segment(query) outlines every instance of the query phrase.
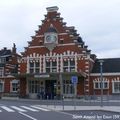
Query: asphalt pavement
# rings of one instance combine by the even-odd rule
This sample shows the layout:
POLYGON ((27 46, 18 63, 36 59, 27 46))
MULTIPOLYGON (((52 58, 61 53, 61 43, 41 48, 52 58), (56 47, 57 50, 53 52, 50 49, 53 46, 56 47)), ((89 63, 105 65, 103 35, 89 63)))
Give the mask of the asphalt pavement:
POLYGON ((77 100, 66 100, 68 99, 62 100, 39 100, 23 99, 20 99, 16 100, 0 100, 0 119, 3 120, 10 120, 8 119, 14 120, 18 119, 19 120, 58 120, 74 120, 72 119, 81 120, 120 120, 120 105, 119 107, 120 102, 119 100, 117 101, 109 101, 109 104, 107 103, 108 101, 103 101, 103 107, 99 106, 101 105, 101 102, 99 101, 91 101, 83 100, 85 101, 77 100), (115 106, 114 104, 115 102, 115 106), (90 113, 92 114, 89 114, 90 113))
POLYGON ((20 100, 15 101, 11 100, 0 100, 0 120, 57 120, 55 119, 60 120, 73 120, 73 119, 72 115, 66 114, 62 112, 54 111, 47 108, 45 108, 41 106, 34 101, 30 102, 31 103, 24 101, 25 102, 18 101, 20 100))

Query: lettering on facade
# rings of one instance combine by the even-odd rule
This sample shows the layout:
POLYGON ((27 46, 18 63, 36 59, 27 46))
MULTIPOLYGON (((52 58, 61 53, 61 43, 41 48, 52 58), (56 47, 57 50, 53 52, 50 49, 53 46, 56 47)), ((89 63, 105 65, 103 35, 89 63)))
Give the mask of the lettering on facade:
POLYGON ((51 76, 48 74, 43 74, 39 75, 34 75, 35 78, 49 78, 51 76))

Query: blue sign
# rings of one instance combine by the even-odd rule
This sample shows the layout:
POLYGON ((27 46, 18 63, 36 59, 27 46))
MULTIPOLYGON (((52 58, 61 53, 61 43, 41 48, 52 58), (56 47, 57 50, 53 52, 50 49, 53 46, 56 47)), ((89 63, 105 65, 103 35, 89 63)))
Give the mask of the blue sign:
POLYGON ((71 81, 73 84, 77 84, 78 82, 78 77, 77 76, 73 76, 71 77, 71 81))

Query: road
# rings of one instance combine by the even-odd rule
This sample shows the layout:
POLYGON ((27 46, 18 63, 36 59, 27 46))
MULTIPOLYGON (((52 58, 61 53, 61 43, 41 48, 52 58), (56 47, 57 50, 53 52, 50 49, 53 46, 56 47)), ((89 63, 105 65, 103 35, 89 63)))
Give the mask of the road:
POLYGON ((73 120, 73 119, 72 115, 67 114, 60 112, 56 112, 51 110, 45 109, 47 108, 42 108, 40 105, 36 104, 33 102, 33 104, 30 102, 31 103, 27 102, 11 101, 6 101, 0 100, 0 119, 3 120, 57 120, 55 119, 60 120, 73 120))
MULTIPOLYGON (((49 101, 29 100, 0 100, 0 120, 120 120, 120 114, 118 113, 113 112, 99 111, 92 111, 94 110, 87 111, 89 110, 83 111, 85 110, 79 111, 71 111, 73 110, 65 111, 54 111, 50 109, 42 107, 41 105, 47 104, 45 105, 48 106, 51 104, 54 104, 54 106, 60 104, 60 105, 64 104, 65 105, 69 105, 73 104, 73 101, 54 101, 49 101)), ((78 101, 76 104, 76 105, 79 104, 83 105, 86 104, 90 105, 95 103, 94 102, 90 104, 89 102, 80 102, 78 101)))
POLYGON ((70 114, 73 115, 73 119, 80 120, 120 120, 120 114, 118 113, 112 112, 102 111, 98 110, 100 111, 85 110, 87 111, 65 111, 65 112, 70 114))

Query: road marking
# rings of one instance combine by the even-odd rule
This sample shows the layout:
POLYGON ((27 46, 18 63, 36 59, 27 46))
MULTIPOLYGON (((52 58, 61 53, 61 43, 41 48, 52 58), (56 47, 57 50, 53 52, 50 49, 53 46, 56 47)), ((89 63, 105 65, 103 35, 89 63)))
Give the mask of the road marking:
POLYGON ((42 108, 39 106, 31 106, 31 107, 41 110, 46 111, 50 111, 50 110, 43 108, 42 108))
POLYGON ((19 111, 20 112, 27 112, 27 111, 15 106, 11 106, 12 108, 19 111))
POLYGON ((1 108, 9 112, 15 112, 15 111, 5 106, 0 106, 1 108))
POLYGON ((21 112, 19 112, 20 114, 29 118, 33 120, 37 120, 38 119, 34 118, 33 117, 21 112))
POLYGON ((21 107, 34 112, 39 112, 39 111, 29 107, 25 106, 19 106, 21 107))

